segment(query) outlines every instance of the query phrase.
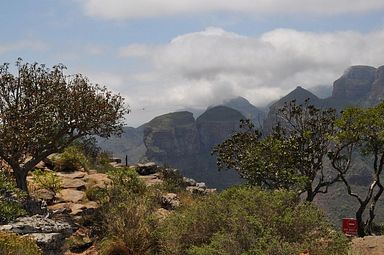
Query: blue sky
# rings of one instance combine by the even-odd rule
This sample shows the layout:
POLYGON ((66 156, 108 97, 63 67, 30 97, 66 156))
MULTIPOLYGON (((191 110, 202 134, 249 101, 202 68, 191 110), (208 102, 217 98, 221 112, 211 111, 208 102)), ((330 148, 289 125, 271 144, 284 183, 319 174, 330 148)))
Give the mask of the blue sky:
POLYGON ((44 63, 50 66, 61 62, 68 67, 68 73, 83 73, 96 83, 101 83, 124 96, 133 111, 127 117, 127 125, 137 126, 160 114, 187 108, 203 109, 212 104, 216 104, 235 96, 244 96, 256 105, 262 106, 282 96, 299 85, 314 90, 320 86, 330 86, 349 65, 384 65, 384 0, 253 0, 158 0, 21 0, 15 1, 5 0, 0 11, 0 21, 2 25, 0 40, 0 62, 15 62, 19 56, 26 61, 44 63))

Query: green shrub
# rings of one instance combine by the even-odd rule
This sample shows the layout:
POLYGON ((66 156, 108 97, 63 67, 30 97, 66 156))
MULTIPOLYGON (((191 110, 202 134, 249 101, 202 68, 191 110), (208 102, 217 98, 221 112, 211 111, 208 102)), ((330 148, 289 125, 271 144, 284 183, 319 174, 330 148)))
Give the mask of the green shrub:
POLYGON ((154 247, 152 235, 154 226, 152 223, 152 215, 156 206, 156 194, 147 188, 145 184, 138 178, 138 175, 135 170, 122 168, 124 169, 115 169, 109 172, 109 177, 112 181, 112 185, 107 191, 100 202, 99 214, 98 218, 100 219, 102 228, 101 231, 104 237, 100 245, 99 255, 120 254, 149 254, 154 247))
POLYGON ((0 254, 3 255, 42 255, 42 253, 36 244, 34 240, 24 237, 20 237, 15 234, 12 233, 0 232, 0 254))
POLYGON ((47 171, 43 171, 39 169, 35 169, 32 174, 34 183, 36 185, 41 189, 46 189, 51 191, 55 193, 55 194, 59 192, 62 188, 62 182, 55 172, 47 171))
POLYGON ((164 180, 163 185, 164 190, 165 190, 169 192, 180 192, 185 189, 186 185, 183 180, 183 177, 177 169, 172 169, 164 167, 163 167, 160 172, 164 180))
POLYGON ((70 146, 66 148, 65 148, 63 152, 53 158, 54 163, 55 161, 55 166, 56 170, 61 171, 74 171, 79 170, 82 168, 87 169, 89 164, 89 162, 87 158, 84 154, 81 148, 77 146, 70 146))
POLYGON ((107 190, 106 188, 103 188, 95 186, 86 190, 86 194, 87 198, 91 201, 96 201, 102 203, 103 203, 109 200, 107 190))
POLYGON ((22 201, 26 195, 17 188, 14 181, 4 172, 0 171, 0 223, 4 223, 16 218, 22 216, 26 215, 26 211, 22 208, 22 201))
POLYGON ((338 254, 347 254, 348 246, 346 238, 340 233, 334 230, 317 208, 310 204, 300 204, 295 194, 284 191, 275 191, 271 192, 263 191, 257 188, 245 187, 236 187, 223 191, 222 193, 205 198, 200 202, 166 219, 157 231, 160 254, 202 254, 206 255, 237 254, 298 254, 308 249, 311 254, 323 255, 338 254))

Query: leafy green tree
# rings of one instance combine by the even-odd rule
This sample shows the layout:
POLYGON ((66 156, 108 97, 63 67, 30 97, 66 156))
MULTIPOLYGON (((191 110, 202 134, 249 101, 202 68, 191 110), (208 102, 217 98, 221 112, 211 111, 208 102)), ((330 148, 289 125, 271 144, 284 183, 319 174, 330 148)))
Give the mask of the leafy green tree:
POLYGON ((113 94, 104 87, 91 84, 87 78, 80 74, 68 75, 64 74, 65 67, 61 64, 54 66, 50 69, 36 63, 32 64, 24 63, 19 59, 16 63, 16 74, 12 73, 9 63, 0 67, 0 158, 7 162, 12 169, 18 186, 22 190, 27 191, 26 175, 40 161, 49 155, 60 151, 77 139, 89 135, 96 135, 107 137, 111 134, 121 131, 123 115, 129 111, 124 106, 122 96, 113 94))
POLYGON ((299 105, 294 101, 285 104, 278 112, 278 121, 271 134, 263 138, 261 133, 254 128, 253 124, 248 121, 242 121, 241 130, 213 149, 213 153, 217 156, 217 162, 219 169, 226 168, 233 168, 252 185, 257 185, 271 189, 284 188, 291 190, 295 190, 299 193, 306 193, 306 201, 312 201, 318 193, 327 193, 329 186, 338 180, 338 175, 331 175, 325 171, 324 163, 331 143, 331 137, 335 132, 336 111, 332 109, 319 109, 312 105, 306 100, 303 104, 299 105))
POLYGON ((354 107, 348 108, 344 110, 341 117, 336 122, 339 130, 336 136, 336 148, 330 155, 333 167, 338 171, 342 181, 346 186, 348 194, 358 200, 359 206, 356 212, 356 218, 358 222, 358 235, 361 236, 372 233, 373 222, 375 217, 375 211, 377 203, 383 192, 384 188, 380 178, 382 174, 384 166, 384 102, 375 107, 364 109, 354 107), (353 160, 356 156, 364 157, 372 162, 372 179, 371 183, 368 187, 367 193, 361 194, 354 191, 347 178, 351 168, 353 160), (364 212, 369 210, 368 217, 364 221, 364 212))

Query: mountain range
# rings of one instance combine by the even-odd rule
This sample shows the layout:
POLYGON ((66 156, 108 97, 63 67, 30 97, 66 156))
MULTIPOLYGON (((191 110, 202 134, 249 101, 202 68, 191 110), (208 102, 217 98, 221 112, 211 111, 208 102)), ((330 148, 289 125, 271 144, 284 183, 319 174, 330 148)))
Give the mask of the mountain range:
POLYGON ((211 106, 199 116, 194 116, 191 112, 185 111, 169 113, 159 116, 137 128, 125 127, 121 137, 112 137, 108 139, 99 139, 99 144, 102 149, 111 152, 117 157, 125 158, 127 154, 129 163, 147 160, 179 168, 183 174, 207 183, 219 188, 223 188, 239 181, 235 173, 218 172, 214 163, 215 161, 210 152, 213 146, 220 143, 238 128, 240 119, 250 119, 267 134, 274 124, 274 117, 277 110, 287 102, 295 99, 299 104, 309 98, 311 103, 319 107, 331 107, 340 110, 346 106, 355 105, 365 107, 374 105, 384 99, 384 66, 377 68, 362 65, 349 67, 333 84, 332 96, 325 98, 320 98, 311 92, 299 86, 288 94, 270 105, 269 109, 260 109, 251 104, 248 100, 242 97, 237 97, 227 101, 218 106, 211 106))
MULTIPOLYGON (((208 107, 208 109, 199 116, 193 116, 192 112, 184 111, 164 114, 137 128, 125 127, 121 137, 112 137, 108 139, 99 139, 99 144, 102 149, 112 152, 115 156, 123 158, 127 155, 129 163, 135 163, 139 161, 152 161, 179 169, 183 175, 193 178, 215 188, 222 189, 235 184, 241 183, 239 176, 233 170, 218 171, 215 158, 211 154, 212 147, 223 141, 239 128, 239 119, 250 119, 267 134, 274 124, 274 117, 277 110, 287 102, 295 99, 298 104, 309 98, 311 104, 320 107, 327 108, 331 107, 341 111, 344 107, 351 106, 369 107, 375 105, 384 99, 384 66, 377 68, 369 66, 351 66, 333 84, 332 95, 326 98, 320 98, 311 92, 299 86, 288 94, 277 101, 270 104, 269 109, 260 109, 251 104, 246 98, 238 97, 226 101, 221 105, 208 107)), ((341 183, 331 187, 328 194, 318 196, 316 202, 323 208, 335 224, 339 224, 339 220, 343 217, 353 217, 355 200, 347 195, 341 183)), ((350 181, 358 192, 365 192, 366 185, 370 183, 371 177, 369 173, 371 167, 370 162, 357 158, 350 176, 350 181)), ((384 203, 380 201, 378 208, 382 213, 378 213, 377 220, 384 223, 384 203)))

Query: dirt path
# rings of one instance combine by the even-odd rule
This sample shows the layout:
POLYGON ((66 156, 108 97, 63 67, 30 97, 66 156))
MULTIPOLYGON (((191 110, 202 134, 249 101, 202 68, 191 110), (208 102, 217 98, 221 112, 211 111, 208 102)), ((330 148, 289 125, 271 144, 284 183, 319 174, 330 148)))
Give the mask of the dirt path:
POLYGON ((384 236, 366 236, 368 237, 360 238, 354 238, 352 241, 352 255, 384 255, 384 236))

